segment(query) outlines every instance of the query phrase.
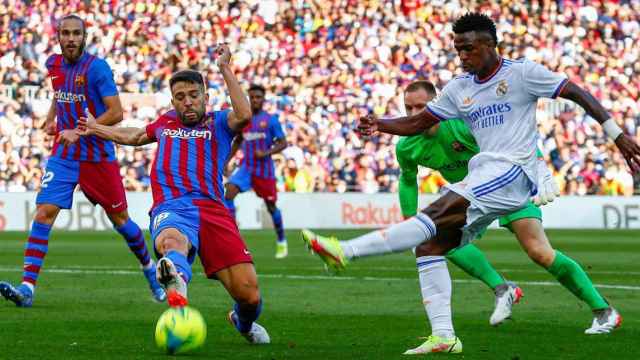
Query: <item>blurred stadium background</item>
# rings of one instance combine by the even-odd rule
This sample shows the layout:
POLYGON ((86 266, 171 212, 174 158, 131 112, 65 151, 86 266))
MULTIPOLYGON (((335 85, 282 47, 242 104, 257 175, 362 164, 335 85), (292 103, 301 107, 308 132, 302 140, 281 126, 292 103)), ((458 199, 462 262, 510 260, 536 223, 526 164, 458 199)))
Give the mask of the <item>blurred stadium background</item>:
MULTIPOLYGON (((379 115, 402 113, 402 87, 416 78, 427 78, 440 88, 461 71, 452 44, 450 22, 468 9, 484 11, 497 21, 501 52, 507 58, 525 57, 542 63, 594 93, 626 132, 640 141, 640 1, 520 1, 330 0, 318 1, 252 0, 244 1, 0 0, 0 276, 19 276, 25 233, 5 233, 1 230, 28 230, 51 142, 41 128, 52 97, 46 78, 45 60, 56 48, 55 20, 72 11, 88 21, 87 51, 107 59, 113 69, 125 108, 125 125, 143 126, 169 107, 168 77, 177 69, 192 67, 206 74, 212 108, 221 108, 227 101, 219 74, 210 58, 215 45, 227 40, 234 54, 234 68, 245 87, 255 82, 267 87, 268 111, 279 113, 290 146, 275 159, 285 227, 371 228, 401 219, 396 199, 399 169, 394 157, 395 138, 387 135, 364 141, 352 133, 355 118, 371 110, 379 115)), ((320 265, 294 246, 296 233, 290 230, 291 255, 284 263, 273 260, 271 230, 242 232, 254 252, 269 308, 264 317, 278 341, 270 349, 248 350, 215 315, 226 310, 222 291, 200 280, 192 285, 202 311, 211 314, 213 347, 202 352, 227 358, 392 358, 426 333, 412 259, 402 255, 356 264, 350 278, 326 283, 320 265)), ((586 341, 580 333, 590 317, 560 287, 543 285, 551 279, 528 261, 506 232, 492 231, 480 245, 506 276, 523 282, 528 293, 519 321, 495 331, 486 324, 492 296, 474 297, 482 286, 454 270, 456 325, 473 359, 549 359, 560 353, 566 359, 602 358, 637 359, 638 311, 637 232, 552 231, 551 238, 581 261, 623 314, 627 325, 611 338, 586 341)), ((44 348, 51 350, 49 358, 155 358, 150 330, 160 310, 149 312, 147 301, 139 296, 142 279, 125 274, 136 272, 115 234, 84 232, 55 234, 40 290, 43 310, 27 315, 0 306, 0 343, 9 359, 42 357, 44 348), (76 289, 93 287, 96 281, 104 285, 93 295, 76 289), (110 314, 74 310, 104 306, 110 314), (128 309, 116 305, 124 298, 132 300, 128 309)), ((564 196, 544 209, 546 225, 553 228, 640 228, 640 178, 629 174, 623 159, 595 122, 568 102, 552 101, 538 103, 539 142, 564 196)), ((148 223, 150 166, 153 146, 142 149, 117 147, 133 218, 142 226, 148 223)), ((101 230, 111 228, 103 214, 78 195, 72 211, 61 215, 56 224, 59 229, 101 230)), ((238 197, 240 226, 244 229, 261 229, 272 225, 264 207, 251 193, 238 197)), ((421 203, 428 203, 445 183, 439 174, 423 169, 420 173, 421 203)))

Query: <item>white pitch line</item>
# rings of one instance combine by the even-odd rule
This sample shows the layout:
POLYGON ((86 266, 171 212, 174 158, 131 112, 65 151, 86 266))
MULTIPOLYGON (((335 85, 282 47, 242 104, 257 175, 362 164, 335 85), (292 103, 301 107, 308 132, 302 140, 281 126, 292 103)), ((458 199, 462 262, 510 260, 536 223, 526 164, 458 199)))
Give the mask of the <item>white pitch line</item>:
MULTIPOLYGON (((410 281, 414 282, 418 279, 390 277, 368 277, 340 276, 318 275, 298 275, 276 274, 258 274, 259 278, 281 279, 302 280, 327 280, 350 281, 410 281)), ((71 269, 59 268, 45 269, 42 271, 47 273, 68 274, 99 275, 139 275, 141 271, 125 270, 92 270, 75 268, 71 269)), ((609 284, 594 284, 596 287, 610 289, 640 291, 640 286, 615 285, 609 284)), ((519 284, 531 286, 560 286, 558 282, 536 281, 520 281, 514 280, 519 284)), ((0 272, 22 272, 22 268, 8 267, 0 267, 0 272)), ((454 279, 454 283, 480 283, 477 280, 463 279, 454 279)))

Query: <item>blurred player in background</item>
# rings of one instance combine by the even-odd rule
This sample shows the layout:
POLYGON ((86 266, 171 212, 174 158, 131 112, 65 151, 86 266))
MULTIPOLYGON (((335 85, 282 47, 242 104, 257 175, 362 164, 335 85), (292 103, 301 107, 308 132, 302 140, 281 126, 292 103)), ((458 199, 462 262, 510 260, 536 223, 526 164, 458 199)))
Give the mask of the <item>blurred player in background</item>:
POLYGON ((229 64, 231 56, 227 45, 220 45, 216 51, 218 65, 230 95, 233 110, 206 112, 207 95, 202 74, 192 70, 185 70, 175 73, 170 80, 173 109, 144 128, 120 128, 98 124, 89 113, 83 124, 83 135, 95 135, 126 145, 141 146, 154 142, 158 143, 151 171, 151 184, 154 203, 151 212, 151 234, 159 257, 157 268, 158 278, 166 290, 170 307, 187 305, 187 286, 192 276, 192 264, 198 254, 208 278, 220 280, 235 302, 234 306, 228 317, 237 330, 250 342, 256 344, 269 343, 270 339, 266 330, 255 322, 263 308, 252 258, 241 237, 234 219, 224 204, 222 178, 225 164, 230 154, 232 140, 251 120, 250 106, 229 64))
POLYGON ((114 227, 125 239, 129 247, 140 263, 155 300, 164 301, 165 293, 156 280, 155 267, 146 246, 143 232, 137 224, 130 219, 127 210, 127 202, 113 143, 93 136, 80 137, 76 128, 78 120, 87 108, 97 117, 97 123, 113 126, 122 120, 122 108, 112 72, 107 62, 84 51, 86 40, 86 25, 80 17, 68 14, 59 21, 57 34, 62 54, 49 56, 46 64, 54 92, 54 97, 46 119, 45 127, 48 134, 56 137, 36 201, 37 206, 25 251, 22 284, 16 287, 7 282, 0 282, 0 294, 20 307, 31 307, 36 284, 47 252, 50 233, 60 209, 71 209, 74 190, 77 184, 89 200, 103 208, 114 227))
MULTIPOLYGON (((597 120, 616 145, 633 171, 640 171, 640 148, 631 137, 625 134, 595 98, 561 74, 553 73, 543 66, 528 60, 513 61, 500 57, 496 50, 497 40, 495 24, 488 16, 477 13, 467 13, 453 23, 454 44, 465 72, 448 83, 439 96, 428 103, 426 109, 417 114, 393 119, 380 119, 370 116, 360 119, 359 130, 363 135, 371 135, 378 131, 400 135, 416 135, 443 121, 458 118, 465 120, 481 151, 468 162, 469 173, 464 179, 447 187, 449 191, 412 218, 383 230, 370 233, 349 241, 318 237, 309 232, 304 235, 307 241, 326 263, 338 268, 345 266, 347 257, 384 254, 406 250, 433 240, 437 234, 444 235, 450 245, 442 248, 440 253, 468 242, 477 237, 495 219, 526 207, 531 196, 537 192, 539 165, 536 155, 537 124, 535 116, 537 100, 542 97, 553 98, 559 96, 573 101, 582 107, 588 115, 597 120)), ((522 244, 529 251, 541 252, 544 256, 539 262, 576 296, 590 305, 594 316, 592 324, 584 333, 590 334, 602 334, 610 332, 620 325, 622 319, 619 313, 599 295, 582 269, 572 260, 544 243, 522 244)))
POLYGON ((275 166, 271 156, 282 151, 287 147, 286 138, 278 119, 278 114, 270 114, 263 110, 266 92, 265 88, 259 85, 252 85, 249 89, 249 97, 253 116, 250 123, 234 141, 231 158, 241 145, 243 157, 240 165, 225 185, 225 200, 227 206, 235 216, 234 198, 240 193, 253 188, 257 196, 263 198, 267 209, 271 215, 277 236, 276 253, 275 257, 279 259, 288 256, 288 247, 284 232, 282 213, 276 205, 277 195, 275 172, 275 166))

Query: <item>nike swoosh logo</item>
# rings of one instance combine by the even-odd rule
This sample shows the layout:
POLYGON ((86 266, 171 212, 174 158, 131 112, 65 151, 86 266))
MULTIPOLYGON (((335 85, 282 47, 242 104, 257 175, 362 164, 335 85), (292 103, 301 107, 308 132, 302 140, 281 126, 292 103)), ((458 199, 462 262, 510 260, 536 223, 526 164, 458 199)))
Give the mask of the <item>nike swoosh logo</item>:
POLYGON ((250 252, 246 249, 244 249, 244 253, 247 255, 250 255, 250 252))
POLYGON ((51 79, 52 81, 56 79, 58 76, 51 76, 51 79))
POLYGON ((112 208, 116 208, 122 204, 124 202, 122 202, 115 204, 111 205, 112 208))

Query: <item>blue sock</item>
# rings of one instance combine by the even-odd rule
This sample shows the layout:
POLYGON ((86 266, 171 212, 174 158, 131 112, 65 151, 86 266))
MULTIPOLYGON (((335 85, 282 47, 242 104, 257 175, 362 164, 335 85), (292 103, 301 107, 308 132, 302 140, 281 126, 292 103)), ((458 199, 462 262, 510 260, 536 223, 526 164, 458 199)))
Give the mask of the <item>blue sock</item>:
POLYGON ((285 238, 283 224, 282 215, 280 209, 276 207, 273 213, 271 213, 272 219, 277 234, 278 240, 276 241, 280 242, 284 242, 286 240, 285 238))
POLYGON ((192 275, 192 270, 186 256, 182 254, 176 250, 169 250, 165 256, 173 262, 176 267, 178 272, 183 278, 187 284, 190 282, 192 275))
POLYGON ((231 214, 231 215, 235 220, 236 214, 236 210, 234 202, 234 200, 231 200, 224 198, 224 204, 231 214))
POLYGON ((22 282, 30 284, 35 287, 44 259, 48 251, 48 241, 52 226, 34 221, 33 221, 29 237, 25 246, 22 282))
POLYGON ((236 302, 234 305, 234 309, 236 316, 237 321, 235 323, 237 329, 242 333, 246 333, 250 331, 252 326, 253 322, 257 320, 261 312, 262 308, 262 299, 257 306, 249 305, 241 305, 236 302))
POLYGON ((125 239, 129 248, 135 255, 142 266, 148 266, 151 260, 145 241, 144 234, 138 225, 129 218, 126 223, 119 227, 115 227, 116 231, 120 233, 125 239))

